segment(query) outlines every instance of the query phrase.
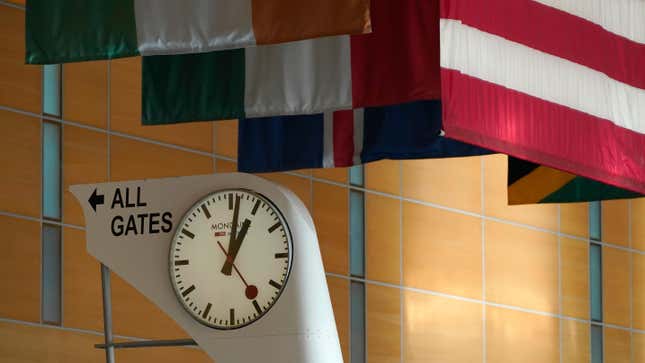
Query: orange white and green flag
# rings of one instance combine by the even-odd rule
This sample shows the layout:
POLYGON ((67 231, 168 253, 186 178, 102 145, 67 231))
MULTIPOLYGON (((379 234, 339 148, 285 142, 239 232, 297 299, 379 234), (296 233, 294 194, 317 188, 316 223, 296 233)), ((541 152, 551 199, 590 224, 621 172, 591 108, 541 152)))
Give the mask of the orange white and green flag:
POLYGON ((67 0, 48 1, 44 0, 28 0, 26 15, 27 35, 26 39, 27 49, 26 62, 32 64, 49 64, 144 55, 188 54, 250 47, 258 45, 279 43, 337 35, 371 33, 370 0, 150 0, 95 0, 89 1, 67 0))

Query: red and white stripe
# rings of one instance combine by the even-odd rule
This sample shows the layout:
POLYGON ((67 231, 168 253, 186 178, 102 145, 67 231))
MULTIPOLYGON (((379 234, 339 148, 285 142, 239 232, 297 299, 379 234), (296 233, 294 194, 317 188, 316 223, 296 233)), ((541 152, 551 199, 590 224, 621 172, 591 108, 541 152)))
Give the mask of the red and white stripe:
POLYGON ((645 0, 441 0, 441 49, 443 122, 448 136, 635 191, 645 194, 645 0))
POLYGON ((363 147, 364 109, 360 108, 359 109, 330 112, 324 113, 324 127, 323 138, 324 136, 323 164, 323 168, 348 167, 361 164, 361 154, 363 147))

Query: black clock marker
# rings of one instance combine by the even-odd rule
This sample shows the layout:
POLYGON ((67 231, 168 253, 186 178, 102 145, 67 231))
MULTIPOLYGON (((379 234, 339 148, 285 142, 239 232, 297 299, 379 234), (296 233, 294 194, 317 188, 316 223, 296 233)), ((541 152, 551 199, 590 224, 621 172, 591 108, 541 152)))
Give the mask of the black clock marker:
POLYGON ((211 217, 211 215, 205 204, 203 204, 202 203, 201 208, 205 215, 207 219, 210 219, 211 217))
POLYGON ((185 229, 182 229, 182 234, 183 234, 191 239, 192 239, 196 236, 193 233, 185 229))
POLYGON ((278 283, 273 280, 271 280, 270 279, 269 284, 279 290, 282 288, 282 285, 278 283))
POLYGON ((276 259, 283 258, 288 258, 288 253, 276 253, 274 256, 276 259))
POLYGON ((257 301, 258 300, 253 300, 253 304, 257 312, 257 313, 261 315, 262 313, 262 311, 257 301))
POLYGON ((234 325, 235 319, 235 309, 231 308, 230 311, 230 325, 234 325))
POLYGON ((208 313, 209 313, 212 306, 212 304, 210 303, 208 303, 202 315, 202 318, 206 319, 208 317, 208 313))
POLYGON ((187 288, 187 289, 182 292, 182 296, 185 297, 193 291, 195 290, 195 286, 193 285, 191 285, 191 286, 187 288))
POLYGON ((180 266, 189 265, 189 260, 176 260, 175 262, 174 260, 174 265, 176 266, 180 266))
POLYGON ((233 194, 231 193, 229 194, 228 195, 228 206, 229 210, 232 210, 233 208, 233 194))
POLYGON ((255 215, 260 205, 260 200, 258 199, 255 204, 251 212, 252 215, 255 215))
POLYGON ((271 233, 281 226, 281 222, 279 221, 276 223, 268 229, 268 232, 271 233))

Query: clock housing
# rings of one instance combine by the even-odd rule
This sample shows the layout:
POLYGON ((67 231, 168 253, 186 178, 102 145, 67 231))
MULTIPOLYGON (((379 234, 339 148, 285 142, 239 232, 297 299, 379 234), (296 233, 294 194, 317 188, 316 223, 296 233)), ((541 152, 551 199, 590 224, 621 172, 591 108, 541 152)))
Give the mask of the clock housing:
POLYGON ((184 215, 177 227, 170 246, 169 257, 169 268, 171 284, 182 307, 198 322, 214 329, 229 330, 242 328, 257 321, 267 314, 279 299, 287 284, 291 271, 293 252, 292 236, 287 221, 276 205, 263 195, 248 189, 222 189, 209 194, 196 202, 184 215))

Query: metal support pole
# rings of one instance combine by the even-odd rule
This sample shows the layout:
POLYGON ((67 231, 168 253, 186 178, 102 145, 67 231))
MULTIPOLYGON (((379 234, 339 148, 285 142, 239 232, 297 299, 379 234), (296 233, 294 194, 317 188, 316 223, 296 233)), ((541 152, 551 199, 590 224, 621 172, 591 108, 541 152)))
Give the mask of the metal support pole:
POLYGON ((112 320, 111 292, 110 275, 110 271, 108 267, 102 264, 101 265, 101 277, 102 287, 103 307, 104 329, 106 359, 106 363, 115 363, 115 353, 113 343, 112 320))
POLYGON ((105 344, 95 344, 95 348, 104 349, 107 347, 111 347, 114 349, 137 348, 162 347, 194 346, 198 345, 194 340, 190 339, 178 339, 176 340, 151 340, 128 342, 114 342, 109 345, 105 344))

